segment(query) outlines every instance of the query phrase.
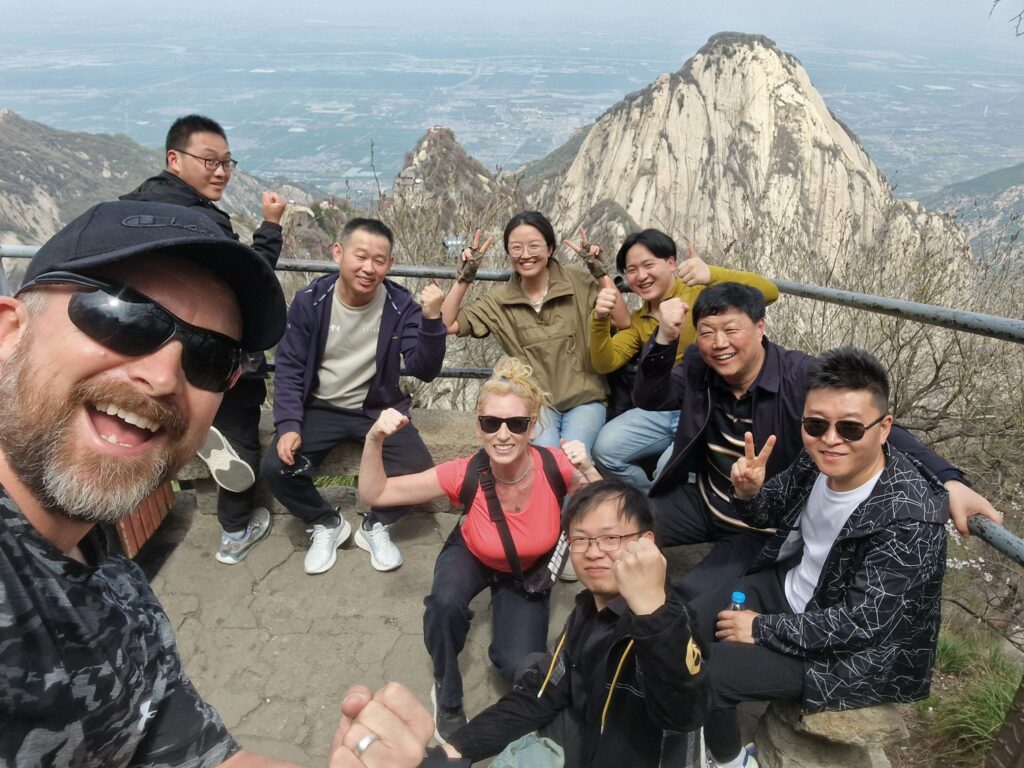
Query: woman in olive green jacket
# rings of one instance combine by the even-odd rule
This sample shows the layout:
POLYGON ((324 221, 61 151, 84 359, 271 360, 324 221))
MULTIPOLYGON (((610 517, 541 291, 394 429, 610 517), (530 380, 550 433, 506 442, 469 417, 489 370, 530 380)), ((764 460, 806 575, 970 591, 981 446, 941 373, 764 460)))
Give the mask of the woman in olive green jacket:
MULTIPOLYGON (((590 274, 576 266, 562 266, 553 256, 557 243, 552 225, 544 215, 534 210, 517 213, 504 228, 504 246, 514 271, 511 278, 463 306, 462 301, 493 238, 488 238, 481 247, 479 229, 471 246, 463 251, 457 280, 443 304, 442 315, 450 333, 480 338, 492 333, 504 352, 529 364, 552 406, 544 409, 540 434, 534 436, 534 443, 557 448, 562 440, 581 440, 589 451, 606 418, 607 383, 591 366, 589 350, 590 315, 601 287, 615 287, 600 259, 600 247, 588 243, 581 228, 581 244, 565 243, 580 255, 590 274)), ((629 325, 628 310, 620 298, 612 315, 616 328, 629 325)))

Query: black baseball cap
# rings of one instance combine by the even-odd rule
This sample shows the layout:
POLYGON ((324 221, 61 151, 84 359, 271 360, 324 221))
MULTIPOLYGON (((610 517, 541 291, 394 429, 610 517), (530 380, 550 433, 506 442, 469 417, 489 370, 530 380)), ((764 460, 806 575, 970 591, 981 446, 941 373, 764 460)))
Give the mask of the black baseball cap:
POLYGON ((45 274, 59 271, 88 275, 103 266, 141 258, 171 255, 192 260, 220 276, 236 295, 241 311, 243 326, 241 345, 248 351, 268 350, 282 337, 286 323, 286 307, 282 289, 270 264, 252 249, 224 233, 209 216, 185 207, 161 203, 137 201, 116 201, 97 204, 65 226, 39 249, 27 268, 23 286, 45 274))

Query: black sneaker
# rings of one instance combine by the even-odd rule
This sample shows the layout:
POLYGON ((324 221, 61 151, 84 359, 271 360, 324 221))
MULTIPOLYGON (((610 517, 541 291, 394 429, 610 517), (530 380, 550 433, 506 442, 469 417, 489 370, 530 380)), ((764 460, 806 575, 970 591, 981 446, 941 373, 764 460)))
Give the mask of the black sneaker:
POLYGON ((433 707, 435 730, 435 738, 439 744, 446 744, 451 735, 468 722, 464 710, 461 706, 454 708, 446 707, 438 703, 439 693, 439 685, 435 683, 431 691, 431 700, 433 707))

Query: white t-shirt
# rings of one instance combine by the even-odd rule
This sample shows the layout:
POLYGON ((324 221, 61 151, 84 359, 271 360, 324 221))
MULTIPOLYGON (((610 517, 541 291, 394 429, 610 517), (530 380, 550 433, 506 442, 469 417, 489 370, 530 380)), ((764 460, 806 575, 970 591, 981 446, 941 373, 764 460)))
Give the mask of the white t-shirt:
POLYGON ((343 303, 337 290, 335 290, 325 351, 318 372, 319 385, 313 396, 339 407, 356 410, 361 409, 376 371, 376 353, 380 325, 387 295, 385 287, 381 285, 373 299, 363 307, 353 308, 343 303))
POLYGON ((802 540, 803 552, 802 560, 787 572, 785 580, 785 593, 791 609, 797 613, 802 613, 813 595, 828 555, 839 533, 852 513, 869 495, 881 474, 881 469, 864 484, 850 491, 838 492, 828 488, 826 475, 819 474, 801 515, 799 531, 792 532, 780 550, 779 558, 783 559, 798 550, 802 540))

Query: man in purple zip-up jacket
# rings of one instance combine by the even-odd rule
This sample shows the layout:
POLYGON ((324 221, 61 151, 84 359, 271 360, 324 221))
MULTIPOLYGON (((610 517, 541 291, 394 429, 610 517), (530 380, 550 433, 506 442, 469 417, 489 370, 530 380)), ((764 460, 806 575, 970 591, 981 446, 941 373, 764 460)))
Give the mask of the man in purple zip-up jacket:
MULTIPOLYGON (((296 295, 288 313, 287 329, 277 349, 274 402, 275 438, 261 465, 261 477, 281 503, 311 527, 311 544, 304 563, 306 573, 322 573, 335 565, 336 551, 351 535, 351 525, 326 503, 313 485, 312 476, 323 458, 341 441, 361 442, 382 410, 393 407, 408 415, 412 399, 398 387, 402 360, 408 374, 429 382, 439 374, 444 358, 446 330, 440 312, 445 293, 434 284, 422 290, 419 305, 407 289, 385 278, 394 262, 392 231, 376 219, 355 218, 346 225, 332 251, 340 273, 321 276, 296 295)), ((401 567, 402 555, 389 537, 388 526, 408 511, 404 508, 372 508, 355 534, 355 544, 370 553, 372 566, 380 572, 401 567)), ((389 475, 411 474, 433 467, 433 461, 417 430, 411 424, 383 443, 383 462, 389 475)))

